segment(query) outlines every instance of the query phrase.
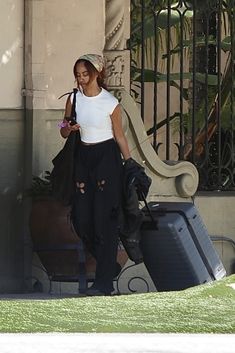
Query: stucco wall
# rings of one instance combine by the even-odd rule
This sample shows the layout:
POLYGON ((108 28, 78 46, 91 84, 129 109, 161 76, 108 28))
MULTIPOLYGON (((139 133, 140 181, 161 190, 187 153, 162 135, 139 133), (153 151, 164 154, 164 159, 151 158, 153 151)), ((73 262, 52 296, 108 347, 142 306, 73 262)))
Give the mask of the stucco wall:
MULTIPOLYGON (((61 94, 70 90, 74 85, 74 79, 72 71, 73 65, 76 59, 81 55, 88 52, 100 53, 103 51, 105 34, 105 0, 73 0, 61 1, 57 0, 29 1, 26 0, 26 22, 26 94, 29 98, 27 101, 33 102, 34 109, 56 109, 64 107, 64 102, 57 99, 61 94)), ((30 108, 30 103, 26 105, 30 108)))
POLYGON ((24 244, 23 219, 22 197, 23 179, 23 144, 24 118, 22 110, 0 110, 0 159, 1 163, 0 186, 0 292, 4 292, 12 288, 16 291, 21 291, 23 287, 24 259, 24 254, 23 250, 24 244))
POLYGON ((0 75, 1 79, 0 96, 0 158, 1 162, 0 191, 0 292, 18 292, 28 289, 26 279, 30 284, 32 246, 28 226, 30 207, 29 199, 22 197, 25 190, 30 184, 31 176, 51 167, 51 160, 61 147, 64 141, 59 135, 58 122, 62 119, 65 99, 58 101, 58 96, 74 87, 74 78, 72 72, 72 68, 77 57, 87 52, 101 53, 103 51, 105 34, 105 0, 40 0, 0 0, 0 18, 1 22, 0 43, 0 75))
POLYGON ((63 2, 56 0, 46 0, 42 1, 27 1, 26 14, 26 32, 26 88, 25 92, 26 98, 26 113, 31 116, 32 122, 32 134, 33 138, 27 147, 28 150, 32 149, 32 160, 28 162, 32 164, 32 173, 37 175, 46 169, 51 169, 51 160, 62 146, 64 141, 59 135, 58 122, 62 119, 66 96, 60 100, 57 98, 64 93, 70 91, 74 86, 73 65, 77 58, 84 53, 90 52, 101 53, 104 47, 105 29, 105 0, 99 0, 95 1, 89 0, 70 0, 63 2))
POLYGON ((0 0, 0 21, 1 25, 0 42, 0 75, 1 79, 0 96, 0 108, 22 108, 22 103, 21 89, 23 86, 23 16, 24 8, 23 6, 24 0, 0 0))
POLYGON ((0 40, 0 75, 1 79, 0 94, 0 159, 1 163, 0 172, 0 292, 5 292, 12 288, 16 291, 22 291, 23 287, 24 259, 23 256, 24 238, 23 225, 22 190, 23 186, 24 124, 24 113, 22 109, 23 103, 21 92, 23 85, 23 13, 24 13, 23 0, 0 0, 0 21, 1 25, 0 40))
POLYGON ((45 18, 46 34, 45 53, 46 57, 45 64, 45 71, 47 80, 46 85, 47 90, 46 108, 64 108, 64 102, 57 99, 62 93, 66 92, 72 88, 74 84, 74 79, 72 71, 73 65, 77 58, 81 55, 89 52, 102 53, 104 46, 105 23, 104 18, 105 14, 104 9, 104 0, 67 0, 65 1, 51 0, 45 2, 45 18))
POLYGON ((235 246, 234 248, 235 240, 235 220, 234 213, 235 197, 229 193, 223 193, 207 195, 203 196, 201 195, 195 197, 195 203, 205 224, 210 235, 213 236, 219 237, 214 243, 215 246, 221 258, 223 263, 226 268, 228 274, 235 273, 235 246), (225 238, 231 239, 234 243, 233 245, 231 241, 225 238), (224 240, 220 240, 220 237, 224 237, 224 240))

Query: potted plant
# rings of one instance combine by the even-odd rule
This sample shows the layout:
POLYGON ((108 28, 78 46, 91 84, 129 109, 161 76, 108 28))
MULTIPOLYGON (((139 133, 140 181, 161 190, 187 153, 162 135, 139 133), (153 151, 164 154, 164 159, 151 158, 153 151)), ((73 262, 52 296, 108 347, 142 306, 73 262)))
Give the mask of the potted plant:
MULTIPOLYGON (((85 265, 87 277, 90 278, 94 277, 95 268, 96 264, 94 259, 91 254, 84 250, 80 239, 73 228, 70 218, 71 207, 65 206, 54 198, 52 194, 52 189, 50 179, 50 172, 46 171, 42 176, 33 176, 32 185, 29 194, 32 198, 32 208, 30 216, 30 229, 34 250, 38 255, 42 263, 45 268, 50 280, 67 281, 78 281, 82 263, 81 258, 82 250, 85 255, 85 265)), ((118 261, 122 268, 125 264, 128 258, 126 253, 121 246, 118 252, 118 261)))

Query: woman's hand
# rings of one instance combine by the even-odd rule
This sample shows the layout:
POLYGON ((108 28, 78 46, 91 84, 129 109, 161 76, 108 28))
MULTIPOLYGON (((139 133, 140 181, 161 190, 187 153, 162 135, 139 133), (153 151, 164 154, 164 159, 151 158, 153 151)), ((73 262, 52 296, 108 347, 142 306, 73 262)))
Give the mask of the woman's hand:
POLYGON ((74 131, 76 131, 80 129, 80 125, 78 123, 74 124, 69 121, 67 125, 67 128, 69 132, 74 131))
MULTIPOLYGON (((76 124, 68 119, 64 118, 63 122, 63 126, 61 126, 60 133, 63 138, 67 138, 69 135, 71 131, 78 131, 80 127, 80 125, 76 123, 76 124)), ((65 112, 65 117, 67 117, 71 116, 72 104, 71 105, 70 95, 67 99, 66 103, 65 112)))
POLYGON ((63 122, 64 126, 62 127, 61 127, 60 131, 61 135, 63 138, 67 138, 71 132, 72 131, 78 131, 80 129, 80 125, 78 124, 71 124, 69 121, 65 120, 63 122))

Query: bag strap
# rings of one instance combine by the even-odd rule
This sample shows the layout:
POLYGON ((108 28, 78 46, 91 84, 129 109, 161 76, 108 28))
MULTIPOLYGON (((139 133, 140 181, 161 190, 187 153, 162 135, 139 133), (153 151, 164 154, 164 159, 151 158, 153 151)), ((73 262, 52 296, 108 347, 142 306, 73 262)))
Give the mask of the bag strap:
POLYGON ((149 215, 152 222, 156 228, 157 230, 158 228, 158 224, 157 220, 155 220, 151 210, 149 206, 145 197, 144 193, 142 191, 140 192, 143 199, 144 203, 149 215))
MULTIPOLYGON (((76 119, 74 120, 78 120, 75 118, 77 118, 76 113, 76 94, 78 90, 79 89, 74 88, 73 91, 73 99, 71 112, 70 117, 76 119)), ((72 92, 70 95, 71 97, 72 92)))
POLYGON ((71 118, 75 118, 75 120, 77 120, 76 117, 76 94, 78 90, 79 89, 75 88, 74 87, 73 92, 69 92, 65 93, 58 98, 58 99, 62 99, 61 98, 67 95, 69 95, 69 99, 73 93, 73 99, 71 112, 70 116, 71 118))
POLYGON ((65 93, 59 97, 57 98, 60 99, 67 95, 71 95, 73 93, 71 92, 67 92, 65 93))

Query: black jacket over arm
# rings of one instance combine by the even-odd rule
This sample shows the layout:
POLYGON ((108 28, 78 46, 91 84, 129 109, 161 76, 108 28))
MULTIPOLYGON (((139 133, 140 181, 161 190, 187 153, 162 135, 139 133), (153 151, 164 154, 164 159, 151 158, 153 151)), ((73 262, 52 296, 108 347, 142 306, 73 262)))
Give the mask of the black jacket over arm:
POLYGON ((151 179, 147 176, 143 167, 130 157, 125 163, 123 167, 123 199, 121 217, 120 238, 125 249, 130 259, 137 264, 143 262, 143 258, 141 250, 139 245, 141 236, 140 229, 142 222, 143 218, 143 214, 139 207, 139 201, 143 201, 147 196, 149 188, 151 184, 151 179))

